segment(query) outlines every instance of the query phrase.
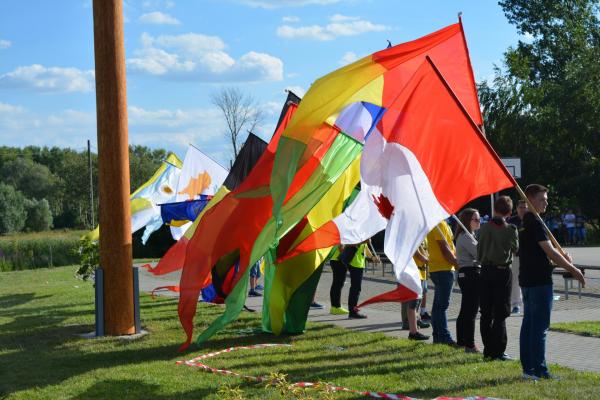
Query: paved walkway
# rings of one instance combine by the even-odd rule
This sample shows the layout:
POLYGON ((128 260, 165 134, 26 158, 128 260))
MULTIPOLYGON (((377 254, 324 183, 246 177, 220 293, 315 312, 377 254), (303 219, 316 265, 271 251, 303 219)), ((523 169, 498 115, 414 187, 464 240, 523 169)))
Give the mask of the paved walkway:
MULTIPOLYGON (((326 306, 324 310, 311 310, 309 316, 310 321, 330 323, 358 331, 381 332, 394 337, 407 337, 407 331, 400 330, 400 305, 396 303, 384 303, 372 305, 363 309, 368 318, 364 320, 349 320, 341 316, 329 315, 329 291, 332 275, 330 269, 326 266, 317 290, 317 301, 326 306)), ((566 366, 579 370, 600 371, 600 338, 593 338, 550 331, 547 340, 547 358, 549 362, 566 366)), ((591 270, 586 273, 587 285, 580 300, 573 289, 567 301, 563 292, 564 285, 561 276, 555 276, 555 294, 561 298, 555 302, 552 314, 552 322, 568 322, 588 320, 600 320, 600 271, 591 270)), ((395 288, 395 282, 389 270, 383 275, 380 267, 374 271, 367 271, 364 279, 361 300, 395 288)), ((158 278, 140 269, 140 290, 147 292, 158 286, 173 284, 177 284, 179 280, 179 273, 173 273, 158 278)), ((507 319, 508 344, 507 353, 518 358, 518 339, 522 315, 513 315, 507 319)), ((576 263, 587 265, 600 265, 600 248, 574 249, 569 249, 576 263), (579 252, 583 249, 585 254, 579 252)), ((456 286, 452 296, 448 315, 450 327, 455 338, 455 323, 460 304, 460 294, 456 286)), ((253 308, 260 308, 262 298, 248 298, 247 305, 253 308)), ((342 294, 342 299, 347 299, 348 279, 342 294)), ((433 291, 431 291, 427 301, 430 309, 433 299, 433 291)), ((482 345, 477 325, 476 339, 481 349, 482 345)), ((431 335, 431 328, 421 330, 426 334, 431 335)))

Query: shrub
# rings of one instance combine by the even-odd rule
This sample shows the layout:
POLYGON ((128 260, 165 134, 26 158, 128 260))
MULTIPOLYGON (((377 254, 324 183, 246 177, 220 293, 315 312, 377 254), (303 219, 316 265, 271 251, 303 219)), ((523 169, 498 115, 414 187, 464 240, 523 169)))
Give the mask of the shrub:
POLYGON ((25 201, 25 206, 27 213, 27 217, 25 225, 25 229, 29 231, 33 231, 37 232, 49 230, 52 226, 53 219, 49 204, 46 199, 38 200, 33 199, 25 201))
POLYGON ((27 215, 24 204, 25 199, 21 192, 17 191, 13 186, 2 183, 0 183, 0 234, 3 234, 21 231, 24 227, 27 215))
POLYGON ((79 239, 46 237, 29 239, 20 237, 16 237, 13 239, 7 238, 0 241, 0 271, 8 271, 63 266, 77 264, 79 261, 79 239))

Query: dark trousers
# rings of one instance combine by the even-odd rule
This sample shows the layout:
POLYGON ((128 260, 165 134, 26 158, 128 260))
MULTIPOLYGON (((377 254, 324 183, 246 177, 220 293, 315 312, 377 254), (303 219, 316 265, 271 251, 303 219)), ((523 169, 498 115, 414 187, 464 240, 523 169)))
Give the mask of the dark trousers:
POLYGON ((461 305, 459 314, 456 322, 457 342, 458 345, 473 348, 475 344, 474 338, 476 317, 479 310, 480 296, 480 281, 481 269, 478 267, 462 267, 458 272, 458 284, 461 290, 461 305))
POLYGON ((549 375, 545 357, 546 341, 546 336, 550 323, 553 298, 553 291, 552 284, 539 286, 529 287, 522 287, 524 308, 524 314, 520 334, 520 357, 523 370, 524 373, 540 377, 549 375))
POLYGON ((510 301, 512 278, 512 274, 510 266, 483 266, 481 271, 480 298, 480 306, 481 310, 480 327, 481 335, 484 346, 483 352, 485 357, 498 358, 502 356, 506 349, 507 339, 505 319, 510 315, 510 301))
POLYGON ((348 307, 351 313, 357 306, 360 293, 364 269, 346 265, 338 260, 331 260, 330 263, 333 274, 332 284, 330 290, 330 296, 331 306, 336 307, 341 307, 341 293, 346 277, 347 272, 350 272, 351 283, 348 298, 348 307))

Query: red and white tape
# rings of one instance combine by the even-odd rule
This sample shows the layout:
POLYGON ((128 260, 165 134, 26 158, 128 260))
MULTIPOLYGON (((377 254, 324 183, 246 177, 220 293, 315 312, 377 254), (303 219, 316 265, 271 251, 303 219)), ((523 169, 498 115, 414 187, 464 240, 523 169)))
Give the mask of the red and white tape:
MULTIPOLYGON (((192 367, 200 368, 208 372, 218 374, 238 377, 248 381, 259 382, 268 382, 272 378, 264 376, 253 376, 240 374, 229 370, 213 368, 200 361, 217 356, 222 354, 240 350, 276 347, 292 347, 288 344, 270 343, 266 344, 260 344, 245 346, 231 347, 220 351, 204 354, 189 360, 176 361, 177 365, 183 364, 192 367)), ((294 382, 290 386, 307 388, 326 385, 326 388, 331 391, 348 392, 359 394, 370 397, 375 398, 399 400, 418 400, 415 398, 398 394, 354 390, 349 388, 320 383, 310 382, 294 382)), ((432 400, 494 400, 493 398, 476 396, 467 398, 457 397, 438 397, 432 400)))

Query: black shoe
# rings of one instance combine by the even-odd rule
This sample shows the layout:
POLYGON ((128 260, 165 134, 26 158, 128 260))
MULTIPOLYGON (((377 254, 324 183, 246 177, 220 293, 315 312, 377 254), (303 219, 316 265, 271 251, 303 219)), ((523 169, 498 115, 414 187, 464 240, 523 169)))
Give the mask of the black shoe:
POLYGON ((409 333, 408 338, 410 340, 422 341, 427 340, 431 337, 428 336, 420 333, 421 332, 418 332, 414 333, 409 333))
POLYGON ((503 355, 494 357, 488 355, 484 355, 484 360, 489 361, 512 361, 515 359, 508 355, 509 354, 504 353, 503 355))
POLYGON ((431 327, 431 324, 428 322, 424 321, 421 319, 419 320, 417 320, 417 326, 420 328, 427 328, 431 327))
POLYGON ((431 321, 431 317, 429 313, 426 312, 421 314, 421 320, 424 321, 430 322, 431 321))
POLYGON ((320 304, 316 302, 312 302, 310 305, 310 308, 315 309, 323 309, 323 306, 320 304))
POLYGON ((348 319, 366 319, 367 317, 367 316, 358 312, 352 312, 348 315, 348 319))
POLYGON ((548 373, 544 373, 546 374, 540 374, 542 375, 538 378, 543 379, 559 381, 561 380, 561 378, 555 375, 548 373))
POLYGON ((255 290, 250 290, 248 294, 249 297, 260 297, 263 295, 255 290))

